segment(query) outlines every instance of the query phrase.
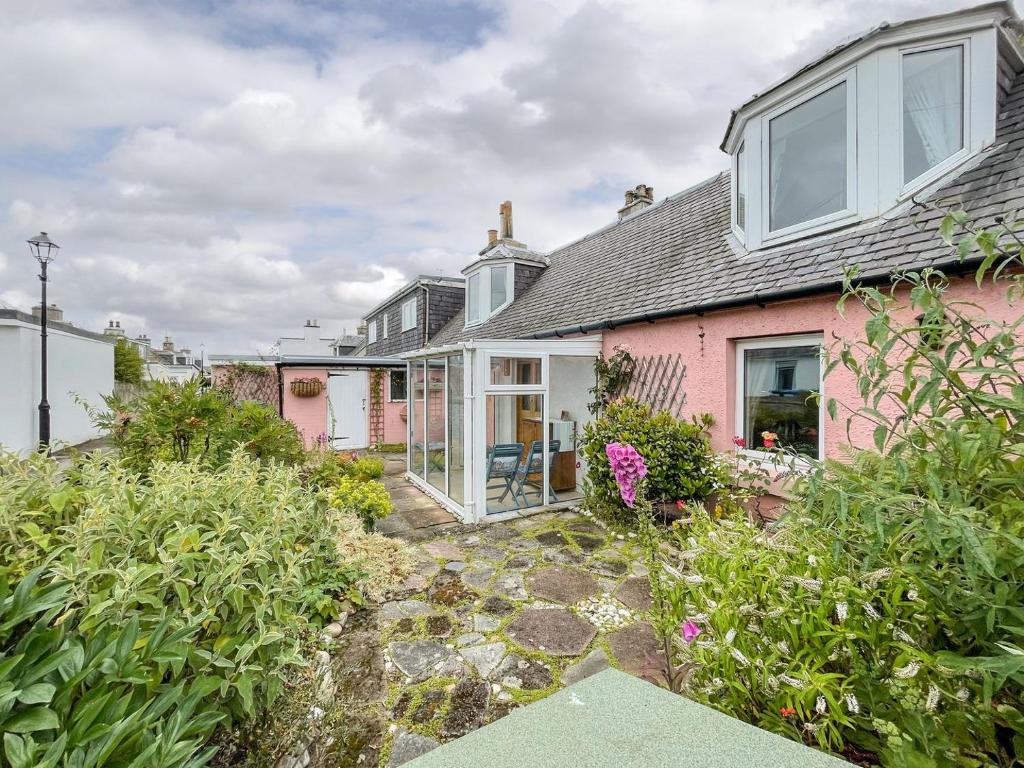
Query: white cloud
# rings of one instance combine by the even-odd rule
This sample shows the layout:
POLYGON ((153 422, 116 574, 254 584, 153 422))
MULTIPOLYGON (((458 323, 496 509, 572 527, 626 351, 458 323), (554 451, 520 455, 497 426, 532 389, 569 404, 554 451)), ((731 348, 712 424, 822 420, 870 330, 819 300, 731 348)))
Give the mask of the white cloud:
MULTIPOLYGON (((354 330, 360 315, 418 273, 456 275, 481 247, 502 199, 514 200, 517 236, 538 249, 551 249, 612 220, 624 189, 641 182, 653 184, 660 198, 726 167, 717 147, 732 107, 850 32, 877 22, 953 8, 953 2, 820 0, 777 2, 689 0, 658 4, 636 0, 480 0, 481 12, 452 0, 433 7, 398 2, 350 12, 280 0, 187 5, 121 0, 0 2, 0 104, 0 212, 0 249, 11 255, 34 233, 44 228, 63 246, 50 292, 77 324, 99 328, 114 316, 155 337, 171 331, 178 341, 217 352, 262 349, 309 317, 320 317, 327 331, 354 330), (437 18, 454 19, 449 35, 424 27, 437 18), (459 14, 476 20, 472 30, 457 29, 459 14)), ((35 290, 31 264, 8 257, 0 296, 23 300, 35 290)))

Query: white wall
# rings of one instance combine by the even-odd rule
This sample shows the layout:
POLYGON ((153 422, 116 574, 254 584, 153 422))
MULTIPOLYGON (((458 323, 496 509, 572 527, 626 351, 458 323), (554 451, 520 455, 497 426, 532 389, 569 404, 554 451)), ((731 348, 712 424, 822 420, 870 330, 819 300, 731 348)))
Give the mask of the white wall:
MULTIPOLYGON (((98 437, 84 408, 72 396, 77 395, 95 407, 103 406, 102 396, 112 393, 114 385, 114 349, 112 343, 70 333, 50 326, 48 333, 48 398, 51 408, 51 443, 77 444, 98 437)), ((40 397, 40 342, 38 325, 11 318, 0 318, 0 446, 17 451, 31 451, 38 443, 38 404, 40 397)))

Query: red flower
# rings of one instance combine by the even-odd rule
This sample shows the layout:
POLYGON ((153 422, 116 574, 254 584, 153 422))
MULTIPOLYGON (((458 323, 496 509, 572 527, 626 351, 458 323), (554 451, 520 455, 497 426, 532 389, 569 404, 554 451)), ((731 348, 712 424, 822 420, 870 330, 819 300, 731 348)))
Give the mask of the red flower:
POLYGON ((764 447, 769 449, 773 449, 775 446, 775 441, 771 439, 765 439, 764 442, 764 447))
POLYGON ((675 503, 677 510, 681 512, 684 511, 685 507, 685 502, 682 500, 677 500, 675 503))
POLYGON ((744 438, 740 436, 734 436, 733 441, 734 445, 739 448, 744 448, 746 444, 744 438))
POLYGON ((782 717, 790 717, 796 715, 796 710, 791 707, 783 707, 779 710, 782 717))

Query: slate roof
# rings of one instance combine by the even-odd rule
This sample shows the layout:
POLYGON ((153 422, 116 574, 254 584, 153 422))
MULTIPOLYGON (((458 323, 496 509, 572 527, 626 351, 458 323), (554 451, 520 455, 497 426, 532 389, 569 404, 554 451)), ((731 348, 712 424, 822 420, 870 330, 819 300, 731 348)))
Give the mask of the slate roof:
MULTIPOLYGON (((461 313, 432 339, 432 347, 469 339, 533 338, 566 335, 620 324, 835 291, 840 289, 844 265, 860 265, 862 277, 882 280, 894 270, 932 266, 952 268, 957 255, 937 235, 943 212, 909 204, 867 224, 748 254, 730 236, 729 174, 723 173, 550 253, 550 265, 530 288, 498 316, 467 330, 461 313)), ((1024 205, 1024 77, 1016 77, 999 114, 995 144, 922 201, 961 204, 974 224, 989 227, 1000 214, 1009 218, 1024 205)))

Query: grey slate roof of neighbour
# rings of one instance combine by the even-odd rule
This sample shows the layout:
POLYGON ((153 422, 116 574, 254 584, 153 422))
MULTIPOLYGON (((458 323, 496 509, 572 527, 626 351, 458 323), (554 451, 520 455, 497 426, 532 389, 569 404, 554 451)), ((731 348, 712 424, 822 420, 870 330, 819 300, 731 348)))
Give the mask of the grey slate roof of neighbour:
POLYGON ((389 296, 362 315, 362 319, 366 321, 370 317, 394 302, 397 299, 417 286, 424 284, 429 285, 437 283, 461 284, 465 282, 464 278, 460 277, 450 277, 439 275, 418 275, 389 296))
MULTIPOLYGON (((614 325, 839 290, 845 265, 859 265, 862 278, 883 279, 894 270, 932 266, 953 267, 957 256, 937 235, 943 212, 911 204, 863 225, 748 254, 730 240, 729 176, 725 172, 550 253, 550 265, 534 284, 504 311, 481 325, 466 330, 461 313, 431 340, 433 347, 470 339, 530 338, 573 334, 608 324, 614 325)), ((1024 74, 1016 78, 1001 109, 995 144, 922 201, 962 205, 974 225, 991 226, 998 215, 1010 217, 1024 205, 1024 74)))

